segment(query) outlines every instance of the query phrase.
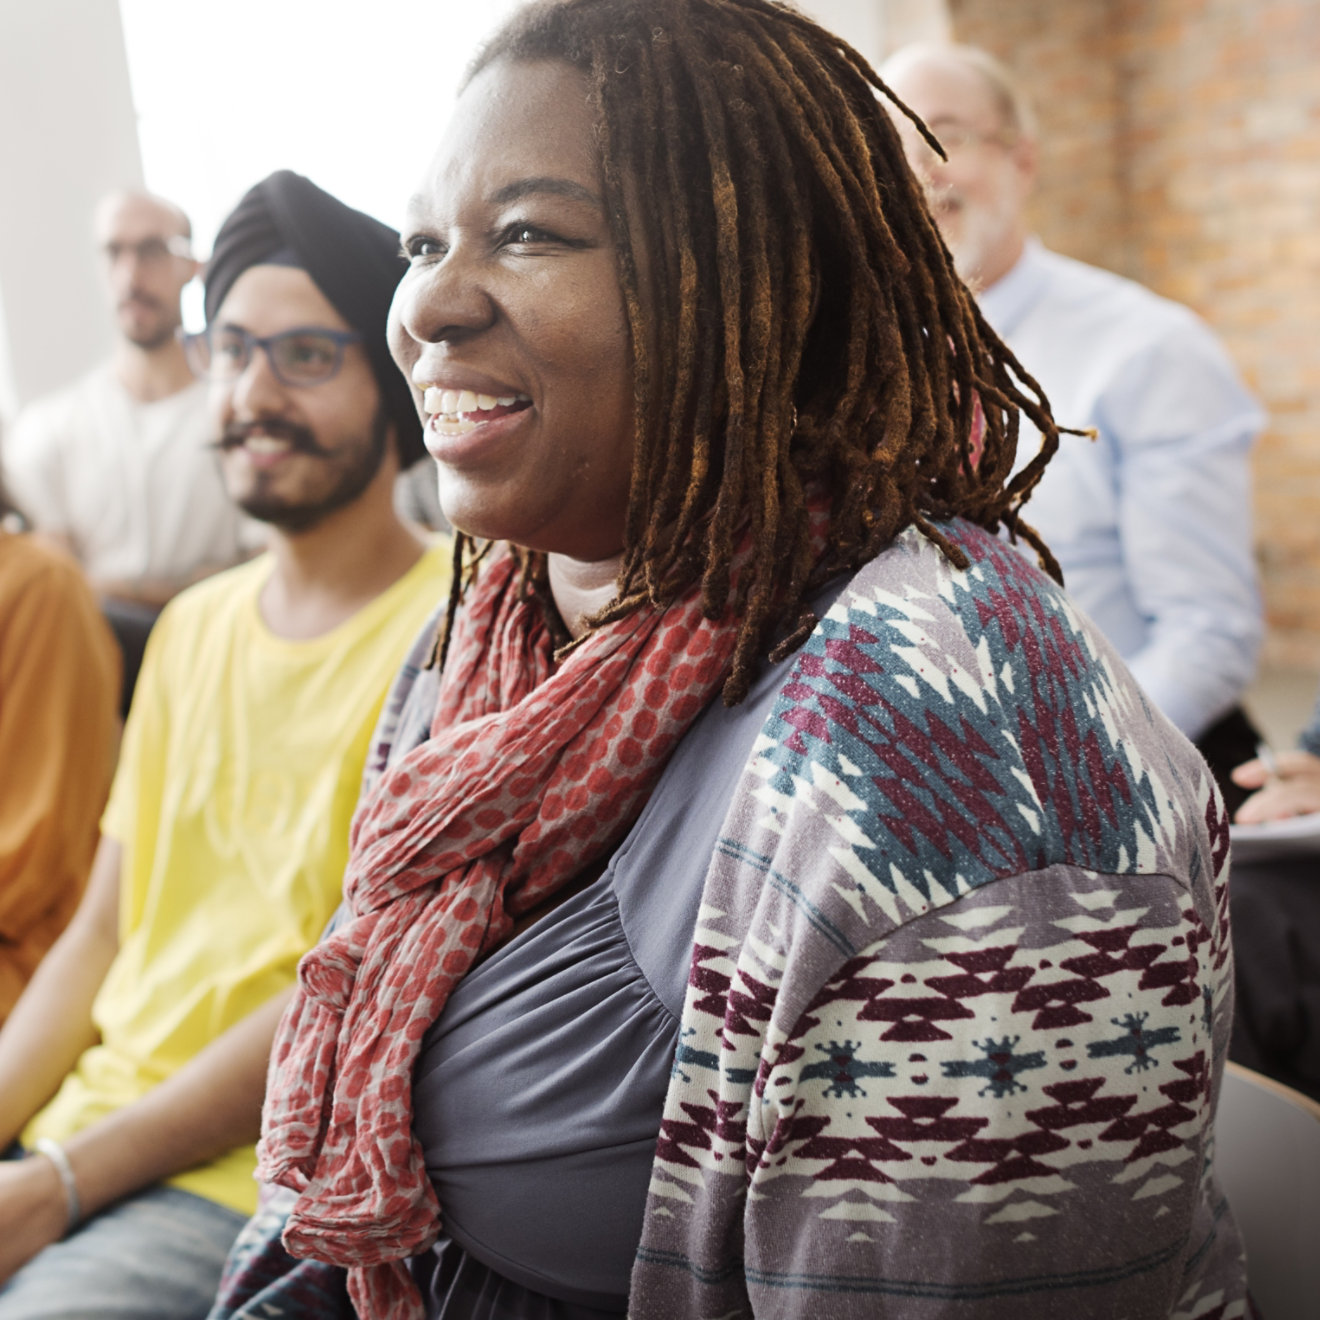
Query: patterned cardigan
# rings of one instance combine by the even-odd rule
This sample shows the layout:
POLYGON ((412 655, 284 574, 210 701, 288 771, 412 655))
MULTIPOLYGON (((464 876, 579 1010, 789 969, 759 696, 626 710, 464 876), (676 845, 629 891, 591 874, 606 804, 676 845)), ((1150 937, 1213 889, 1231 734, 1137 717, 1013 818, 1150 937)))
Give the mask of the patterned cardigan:
MULTIPOLYGON (((737 788, 705 882, 689 982, 632 1286, 633 1320, 1035 1318, 1229 1320, 1248 1315, 1240 1238, 1214 1179, 1212 1125, 1231 1016, 1231 958, 1227 934, 1227 818, 1201 757, 1146 700, 1112 649, 1058 588, 1006 544, 964 523, 945 527, 973 559, 962 571, 913 530, 857 574, 798 655, 737 788)), ((239 1238, 213 1318, 329 1314, 343 1297, 327 1267, 292 1262, 278 1247, 284 1208, 278 1191, 239 1238)), ((406 663, 384 712, 367 779, 407 740, 408 700, 422 649, 406 663)))
POLYGON ((1212 1126, 1231 1017, 1231 958, 1227 926, 1228 820, 1201 757, 1146 700, 1114 651, 1060 590, 1002 541, 961 523, 953 527, 973 566, 961 572, 915 531, 858 573, 799 655, 737 790, 705 885, 684 1012, 632 1287, 634 1319, 1036 1317, 1227 1319, 1248 1314, 1240 1239, 1214 1178, 1212 1126))

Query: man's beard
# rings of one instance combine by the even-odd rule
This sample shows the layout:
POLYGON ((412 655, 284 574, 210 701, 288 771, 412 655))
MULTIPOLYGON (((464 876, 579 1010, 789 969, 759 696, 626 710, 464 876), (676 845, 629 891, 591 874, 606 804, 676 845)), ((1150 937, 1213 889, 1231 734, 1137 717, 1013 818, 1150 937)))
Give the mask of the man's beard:
POLYGON ((928 191, 931 206, 939 221, 941 206, 953 204, 958 208, 961 232, 954 236, 948 224, 941 224, 941 230, 952 257, 957 274, 974 293, 982 292, 986 284, 985 268, 1014 225, 1016 217, 1015 203, 1009 198, 999 197, 989 203, 979 202, 970 203, 954 189, 932 190, 928 191))
MULTIPOLYGON (((338 470, 334 484, 314 500, 304 503, 293 503, 286 497, 265 488, 259 471, 252 488, 234 500, 241 509, 255 519, 293 535, 308 532, 334 512, 355 502, 376 477, 384 458, 389 432, 389 418, 381 407, 372 420, 367 443, 352 453, 338 470)), ((248 435, 255 432, 289 440, 294 452, 310 455, 328 463, 336 462, 336 454, 320 444, 310 429, 276 419, 229 425, 214 446, 221 451, 241 446, 248 435)))
POLYGON ((120 328, 124 338, 137 347, 149 352, 161 349, 174 340, 179 319, 170 316, 166 309, 154 299, 143 295, 133 294, 121 304, 121 308, 128 303, 133 302, 155 313, 155 317, 139 329, 127 328, 121 319, 120 328))

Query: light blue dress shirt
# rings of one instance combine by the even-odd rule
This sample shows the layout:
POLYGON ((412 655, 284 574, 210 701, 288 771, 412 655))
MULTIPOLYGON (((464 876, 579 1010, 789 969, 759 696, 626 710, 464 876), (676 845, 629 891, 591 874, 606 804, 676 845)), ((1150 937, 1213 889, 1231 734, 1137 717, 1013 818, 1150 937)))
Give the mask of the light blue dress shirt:
MULTIPOLYGON (((1111 639, 1151 698, 1183 732, 1194 739, 1236 703, 1253 674, 1264 624, 1252 549, 1249 452, 1266 419, 1244 387, 1222 347, 1193 312, 1121 277, 1048 251, 1033 240, 1013 269, 978 298, 984 315, 1042 387, 1060 424, 1099 431, 1096 441, 1066 435, 1024 513, 1059 559, 1069 593, 1111 639)), ((1021 463, 1035 451, 1024 436, 1021 463)))

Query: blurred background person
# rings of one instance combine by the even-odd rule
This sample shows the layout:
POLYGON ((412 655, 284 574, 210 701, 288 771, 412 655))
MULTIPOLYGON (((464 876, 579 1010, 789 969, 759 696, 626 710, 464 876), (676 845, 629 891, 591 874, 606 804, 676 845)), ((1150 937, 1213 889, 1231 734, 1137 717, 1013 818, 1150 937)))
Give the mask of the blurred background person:
POLYGON ((1236 784, 1252 793, 1234 817, 1239 823, 1250 824, 1286 819, 1293 816, 1320 812, 1320 695, 1308 723, 1299 733, 1297 749, 1283 752, 1270 761, 1258 757, 1239 766, 1233 775, 1236 784))
POLYGON ((200 267, 192 255, 188 217, 171 202, 140 192, 118 192, 105 197, 96 208, 93 224, 117 331, 113 356, 67 388, 30 404, 17 418, 3 452, 10 489, 37 533, 66 548, 82 565, 120 642, 125 665, 121 707, 126 714, 147 636, 161 607, 182 587, 234 562, 261 542, 261 534, 226 495, 214 452, 204 386, 194 379, 178 338, 181 292, 200 267))
POLYGON ((0 1022, 6 1017, 40 960, 69 921, 81 895, 97 841, 99 816, 109 787, 118 737, 119 659, 114 640, 75 561, 27 533, 0 480, 0 1022))
POLYGON ((1032 500, 1031 519, 1059 560, 1067 589, 1114 643, 1156 705, 1203 751, 1231 807, 1246 795, 1231 779, 1231 770, 1252 755, 1259 736, 1237 704, 1254 673, 1264 622, 1252 550, 1250 451, 1266 420, 1216 339, 1191 311, 1122 277, 1047 250, 1029 232, 1026 209, 1037 175, 1035 116, 1008 69, 975 46, 923 44, 903 47, 884 63, 881 76, 928 124, 948 154, 942 161, 905 119, 898 127, 959 273, 977 293, 981 311, 1045 391, 1060 425, 1097 430, 1095 443, 1066 437, 1032 500))
MULTIPOLYGON (((1320 1100, 1320 834, 1293 854, 1252 853, 1242 838, 1236 843, 1230 896, 1235 948, 1235 1018, 1230 1056, 1237 1062, 1275 1078, 1320 1100)), ((1248 826, 1320 812, 1320 697, 1310 719, 1298 736, 1298 747, 1267 760, 1258 757, 1234 770, 1236 783, 1251 793, 1237 813, 1236 822, 1248 826)))

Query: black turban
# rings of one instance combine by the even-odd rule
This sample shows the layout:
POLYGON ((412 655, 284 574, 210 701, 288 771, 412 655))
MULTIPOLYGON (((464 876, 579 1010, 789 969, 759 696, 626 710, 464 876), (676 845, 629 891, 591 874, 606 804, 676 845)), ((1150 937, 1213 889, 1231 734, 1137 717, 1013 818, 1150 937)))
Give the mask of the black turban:
POLYGON ((401 468, 425 456, 420 424, 410 389, 390 356, 386 340, 386 321, 393 293, 407 265, 399 252, 399 234, 387 225, 344 204, 301 175, 281 169, 253 187, 220 227, 205 275, 205 315, 210 323, 238 277, 252 266, 274 259, 288 265, 289 251, 347 323, 361 333, 385 409, 396 431, 401 468))

